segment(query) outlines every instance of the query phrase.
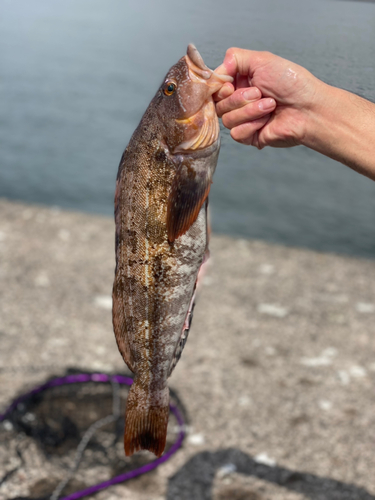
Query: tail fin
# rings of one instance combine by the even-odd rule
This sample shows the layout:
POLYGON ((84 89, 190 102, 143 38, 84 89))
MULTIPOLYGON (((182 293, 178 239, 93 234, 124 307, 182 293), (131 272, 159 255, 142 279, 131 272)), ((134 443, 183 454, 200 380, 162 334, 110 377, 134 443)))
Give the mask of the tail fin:
POLYGON ((125 455, 130 457, 134 453, 142 449, 148 450, 154 453, 157 457, 161 456, 164 450, 166 442, 168 420, 169 416, 169 389, 165 386, 165 393, 159 406, 148 404, 146 397, 145 391, 135 379, 132 385, 128 395, 125 417, 125 430, 124 441, 125 455))

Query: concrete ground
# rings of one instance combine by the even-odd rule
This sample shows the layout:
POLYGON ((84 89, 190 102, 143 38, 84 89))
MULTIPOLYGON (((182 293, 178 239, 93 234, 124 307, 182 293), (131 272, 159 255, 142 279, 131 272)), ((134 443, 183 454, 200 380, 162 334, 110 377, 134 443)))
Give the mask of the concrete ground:
MULTIPOLYGON (((189 432, 182 449, 170 460, 151 473, 97 494, 96 499, 167 500, 296 500, 375 499, 375 262, 213 235, 210 264, 196 305, 192 329, 182 357, 170 380, 170 387, 176 391, 189 416, 189 432)), ((19 394, 70 368, 125 373, 125 368, 115 343, 111 322, 111 292, 114 264, 114 226, 111 219, 0 200, 0 412, 19 394)), ((28 497, 39 498, 66 473, 44 454, 31 438, 16 432, 8 420, 1 427, 1 435, 7 437, 0 446, 0 499, 28 497), (16 452, 16 445, 22 439, 22 462, 16 452)), ((89 472, 79 471, 71 486, 71 492, 111 476, 110 471, 94 463, 89 472)))

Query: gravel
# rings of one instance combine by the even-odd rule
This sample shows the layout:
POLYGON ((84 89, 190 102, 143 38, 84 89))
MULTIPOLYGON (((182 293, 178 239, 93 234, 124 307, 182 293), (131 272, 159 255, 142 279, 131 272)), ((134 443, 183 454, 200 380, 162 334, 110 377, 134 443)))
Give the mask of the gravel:
MULTIPOLYGON (((242 500, 375 499, 375 335, 375 262, 264 243, 213 235, 210 243, 211 257, 195 308, 193 327, 181 359, 170 380, 170 385, 177 393, 189 414, 189 434, 182 449, 169 461, 151 473, 96 495, 96 499, 169 500, 232 499, 242 500)), ((0 408, 5 408, 15 396, 54 375, 64 374, 67 368, 125 373, 125 367, 116 346, 111 323, 111 291, 114 268, 114 223, 108 218, 0 200, 0 383, 0 408)), ((41 481, 62 475, 43 455, 31 438, 25 437, 28 459, 19 467, 15 442, 0 449, 0 499, 37 495, 41 481), (2 484, 1 475, 18 467, 2 484)), ((98 465, 96 475, 106 478, 107 471, 98 465)), ((7 422, 2 432, 12 432, 7 422)), ((78 489, 82 479, 75 477, 78 489)))

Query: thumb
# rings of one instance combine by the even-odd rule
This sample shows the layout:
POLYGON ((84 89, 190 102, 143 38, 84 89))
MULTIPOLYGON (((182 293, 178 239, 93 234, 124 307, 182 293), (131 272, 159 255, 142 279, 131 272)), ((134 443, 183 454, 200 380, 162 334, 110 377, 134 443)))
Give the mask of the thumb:
POLYGON ((227 50, 225 57, 222 64, 217 67, 214 71, 214 72, 218 74, 228 75, 234 77, 235 77, 238 72, 238 66, 235 54, 236 51, 240 51, 241 49, 232 48, 227 50))
POLYGON ((218 69, 223 74, 229 75, 233 77, 237 75, 249 76, 251 78, 256 68, 260 65, 264 63, 267 58, 266 53, 233 47, 228 49, 223 62, 218 69))
POLYGON ((217 67, 214 71, 214 73, 219 74, 225 75, 229 75, 229 74, 223 62, 222 64, 217 67))

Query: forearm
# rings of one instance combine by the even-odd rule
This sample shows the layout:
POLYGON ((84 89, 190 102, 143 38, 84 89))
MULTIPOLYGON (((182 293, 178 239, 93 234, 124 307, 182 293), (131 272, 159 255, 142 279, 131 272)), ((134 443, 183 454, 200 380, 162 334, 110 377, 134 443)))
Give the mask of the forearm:
POLYGON ((375 180, 375 104, 374 104, 351 93, 319 82, 314 100, 310 109, 306 111, 305 126, 305 133, 302 139, 302 144, 330 157, 375 180))

